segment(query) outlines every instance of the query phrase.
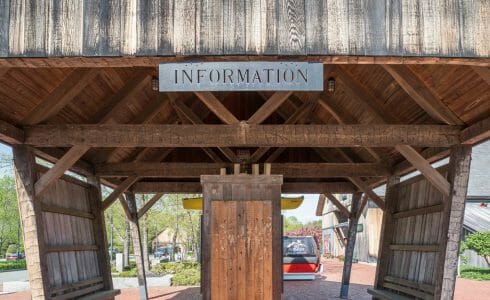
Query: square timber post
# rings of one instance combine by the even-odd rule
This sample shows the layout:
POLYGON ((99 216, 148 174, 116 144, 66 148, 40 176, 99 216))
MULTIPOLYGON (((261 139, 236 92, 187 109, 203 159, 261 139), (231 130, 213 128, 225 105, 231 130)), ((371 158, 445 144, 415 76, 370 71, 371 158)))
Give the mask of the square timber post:
POLYGON ((203 299, 280 299, 282 291, 282 277, 281 196, 282 175, 241 175, 201 175, 201 182, 203 186, 203 216, 202 239, 202 287, 203 299))

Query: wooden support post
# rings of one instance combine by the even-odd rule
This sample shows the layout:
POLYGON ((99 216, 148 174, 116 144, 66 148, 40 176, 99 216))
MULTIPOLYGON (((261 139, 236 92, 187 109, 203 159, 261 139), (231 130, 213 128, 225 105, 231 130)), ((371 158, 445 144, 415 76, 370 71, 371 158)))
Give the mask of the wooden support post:
POLYGON ((357 218, 362 193, 353 193, 352 197, 351 208, 349 216, 349 224, 348 231, 347 244, 345 250, 345 257, 343 269, 342 280, 341 285, 340 298, 346 299, 348 297, 348 293, 350 280, 350 276, 352 265, 353 255, 356 238, 358 220, 358 216, 357 218))
POLYGON ((40 199, 36 198, 34 185, 37 179, 35 157, 31 149, 24 145, 14 145, 12 149, 13 151, 14 165, 17 195, 20 215, 24 236, 24 243, 32 300, 49 298, 49 279, 47 275, 47 269, 45 253, 44 230, 40 199))
POLYGON ((90 194, 90 203, 92 215, 94 216, 93 225, 93 230, 95 242, 97 249, 97 260, 101 275, 103 279, 104 290, 112 290, 113 286, 111 272, 110 259, 108 250, 104 212, 102 209, 101 189, 99 180, 94 176, 87 176, 87 179, 91 186, 89 190, 90 194))
POLYGON ((379 248, 378 253, 378 261, 376 269, 376 274, 374 288, 382 289, 384 277, 387 275, 389 263, 390 244, 391 244, 394 228, 393 217, 394 209, 396 205, 397 197, 397 189, 396 185, 400 182, 400 176, 390 176, 387 181, 385 199, 385 207, 383 215, 379 248))
POLYGON ((471 158, 471 146, 454 146, 451 150, 449 170, 450 196, 444 198, 444 206, 443 215, 445 219, 442 225, 442 238, 439 251, 440 250, 438 266, 435 271, 436 277, 434 299, 452 299, 454 295, 455 281, 456 281, 458 260, 465 206, 465 202, 467 191, 471 158))
POLYGON ((126 192, 124 198, 130 213, 131 217, 129 218, 131 234, 133 245, 134 254, 136 262, 138 283, 140 292, 140 299, 148 299, 147 285, 146 281, 146 277, 144 265, 143 246, 141 242, 141 237, 139 224, 137 216, 137 209, 135 197, 135 194, 131 192, 126 192))

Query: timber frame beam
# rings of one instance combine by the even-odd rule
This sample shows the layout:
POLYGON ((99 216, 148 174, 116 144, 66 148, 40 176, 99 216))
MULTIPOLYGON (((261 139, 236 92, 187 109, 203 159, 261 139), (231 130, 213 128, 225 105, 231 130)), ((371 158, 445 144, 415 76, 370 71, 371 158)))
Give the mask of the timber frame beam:
POLYGON ((459 126, 437 125, 254 125, 243 123, 231 125, 127 125, 113 124, 91 125, 47 125, 29 126, 25 128, 25 144, 41 147, 67 147, 75 145, 94 147, 225 147, 231 146, 240 147, 386 147, 393 147, 397 145, 409 145, 425 147, 447 147, 461 143, 459 138, 460 130, 459 126))
MULTIPOLYGON (((142 162, 135 162, 131 163, 115 163, 96 166, 96 175, 102 177, 124 177, 129 176, 148 177, 181 178, 198 178, 203 174, 216 175, 220 174, 220 169, 223 168, 233 169, 233 164, 229 163, 164 163, 142 162)), ((326 178, 360 176, 365 177, 380 176, 388 176, 392 173, 387 166, 379 163, 271 163, 271 174, 281 174, 286 178, 326 178)))

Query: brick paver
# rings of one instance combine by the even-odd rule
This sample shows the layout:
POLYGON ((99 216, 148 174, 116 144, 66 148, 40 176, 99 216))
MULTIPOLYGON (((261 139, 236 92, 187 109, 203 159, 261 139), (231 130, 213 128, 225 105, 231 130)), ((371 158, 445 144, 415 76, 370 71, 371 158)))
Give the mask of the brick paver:
MULTIPOLYGON (((342 269, 342 262, 335 260, 326 260, 323 274, 319 275, 315 281, 307 282, 308 281, 285 282, 283 300, 298 300, 309 299, 313 300, 334 299, 338 299, 342 269)), ((351 284, 349 292, 349 299, 355 299, 366 300, 372 298, 367 294, 366 289, 372 286, 374 282, 375 266, 359 263, 353 265, 351 276, 351 284)), ((490 291, 490 282, 485 282, 462 279, 457 279, 455 294, 455 300, 478 300, 489 299, 488 295, 490 291)), ((199 287, 163 287, 149 289, 149 298, 163 300, 187 300, 202 299, 199 295, 199 287)), ((138 299, 139 294, 137 289, 123 289, 121 295, 116 298, 118 300, 131 300, 138 299)), ((11 295, 0 296, 0 300, 25 300, 30 299, 30 293, 25 292, 11 295)))

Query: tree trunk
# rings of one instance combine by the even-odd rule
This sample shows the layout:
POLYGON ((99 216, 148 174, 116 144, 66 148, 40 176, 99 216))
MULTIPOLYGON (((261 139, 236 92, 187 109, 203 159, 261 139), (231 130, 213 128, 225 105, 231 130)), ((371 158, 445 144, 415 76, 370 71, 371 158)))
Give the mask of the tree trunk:
POLYGON ((125 267, 129 266, 129 258, 130 246, 131 232, 130 225, 129 221, 126 220, 125 225, 125 237, 123 243, 123 266, 125 267))

